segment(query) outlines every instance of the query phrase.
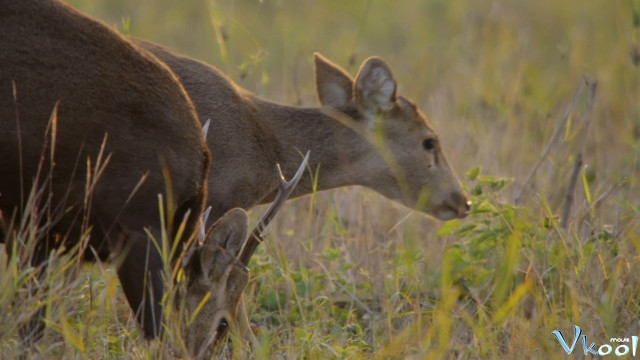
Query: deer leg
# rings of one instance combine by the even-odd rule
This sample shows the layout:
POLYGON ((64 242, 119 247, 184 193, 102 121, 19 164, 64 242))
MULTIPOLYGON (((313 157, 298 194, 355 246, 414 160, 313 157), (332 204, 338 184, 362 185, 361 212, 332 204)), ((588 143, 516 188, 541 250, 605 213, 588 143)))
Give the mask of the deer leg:
POLYGON ((153 338, 160 336, 162 324, 162 307, 161 303, 164 291, 163 265, 161 257, 152 241, 143 233, 132 233, 127 242, 127 252, 118 269, 118 276, 125 295, 136 316, 138 322, 142 327, 146 339, 153 338))

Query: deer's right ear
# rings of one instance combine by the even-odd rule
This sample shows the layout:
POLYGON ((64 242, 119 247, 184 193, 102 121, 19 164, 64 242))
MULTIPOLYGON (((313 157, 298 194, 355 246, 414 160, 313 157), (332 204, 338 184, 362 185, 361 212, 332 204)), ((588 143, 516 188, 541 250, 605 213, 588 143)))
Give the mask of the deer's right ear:
POLYGON ((353 102, 353 78, 345 72, 342 68, 330 61, 318 53, 314 53, 317 94, 322 105, 337 108, 343 107, 353 102))
MULTIPOLYGON (((216 264, 216 253, 220 251, 226 251, 236 258, 247 236, 248 217, 245 211, 239 208, 234 208, 228 212, 214 224, 207 234, 199 255, 203 273, 210 274, 216 264)), ((226 264, 217 264, 224 266, 226 264)))
POLYGON ((377 57, 371 57, 363 63, 356 77, 356 84, 354 89, 355 103, 363 113, 374 113, 379 110, 388 111, 394 107, 396 102, 396 92, 397 84, 389 67, 383 60, 377 57))

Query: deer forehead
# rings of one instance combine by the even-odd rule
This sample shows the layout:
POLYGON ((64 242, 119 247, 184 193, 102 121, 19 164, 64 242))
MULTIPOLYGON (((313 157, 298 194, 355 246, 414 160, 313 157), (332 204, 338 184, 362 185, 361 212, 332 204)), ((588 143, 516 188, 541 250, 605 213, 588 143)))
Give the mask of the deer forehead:
MULTIPOLYGON (((240 297, 249 280, 249 269, 235 261, 225 262, 214 264, 214 270, 208 275, 200 275, 187 291, 187 296, 190 301, 201 301, 211 291, 211 299, 216 298, 221 298, 233 301, 240 297)), ((235 260, 235 258, 230 259, 235 260)))
POLYGON ((392 121, 386 122, 391 131, 409 133, 419 137, 432 137, 438 135, 428 122, 426 116, 409 100, 403 97, 398 97, 397 105, 390 115, 392 121))
POLYGON ((199 280, 212 283, 221 283, 225 282, 229 275, 229 273, 233 267, 236 260, 234 255, 225 249, 218 246, 214 251, 211 257, 203 260, 205 262, 210 263, 209 272, 208 274, 200 274, 201 278, 199 280))

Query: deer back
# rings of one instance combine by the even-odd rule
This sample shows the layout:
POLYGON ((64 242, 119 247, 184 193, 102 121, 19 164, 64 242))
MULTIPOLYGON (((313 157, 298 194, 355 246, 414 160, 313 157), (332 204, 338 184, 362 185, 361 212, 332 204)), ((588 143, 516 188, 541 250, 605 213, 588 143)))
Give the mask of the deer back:
MULTIPOLYGON (((169 189, 174 201, 178 220, 188 209, 198 214, 202 208, 210 159, 194 108, 184 90, 173 74, 165 65, 106 26, 57 1, 18 1, 2 0, 0 5, 0 127, 2 134, 0 141, 0 168, 4 169, 0 182, 0 207, 6 219, 25 210, 28 193, 33 185, 51 199, 47 205, 57 211, 48 221, 56 220, 55 229, 66 234, 80 223, 79 212, 90 214, 94 231, 95 248, 105 249, 101 241, 114 229, 137 229, 158 224, 158 194, 166 194, 169 189), (90 192, 93 206, 90 210, 83 203, 87 196, 87 182, 100 160, 100 153, 105 167, 90 192), (170 183, 165 182, 163 167, 171 179, 170 183)), ((190 228, 194 227, 197 216, 191 216, 190 228)))

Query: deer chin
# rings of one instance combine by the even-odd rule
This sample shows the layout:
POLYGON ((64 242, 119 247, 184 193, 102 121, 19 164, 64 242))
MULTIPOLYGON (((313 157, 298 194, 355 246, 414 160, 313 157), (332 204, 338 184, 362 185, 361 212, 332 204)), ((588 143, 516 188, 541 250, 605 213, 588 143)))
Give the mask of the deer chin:
POLYGON ((465 218, 468 214, 468 210, 466 207, 463 209, 453 206, 447 203, 442 203, 426 209, 426 213, 431 215, 440 220, 445 221, 454 219, 459 218, 465 218))
POLYGON ((444 208, 439 208, 432 214, 438 219, 444 221, 451 220, 459 217, 457 211, 451 208, 443 209, 444 208))

